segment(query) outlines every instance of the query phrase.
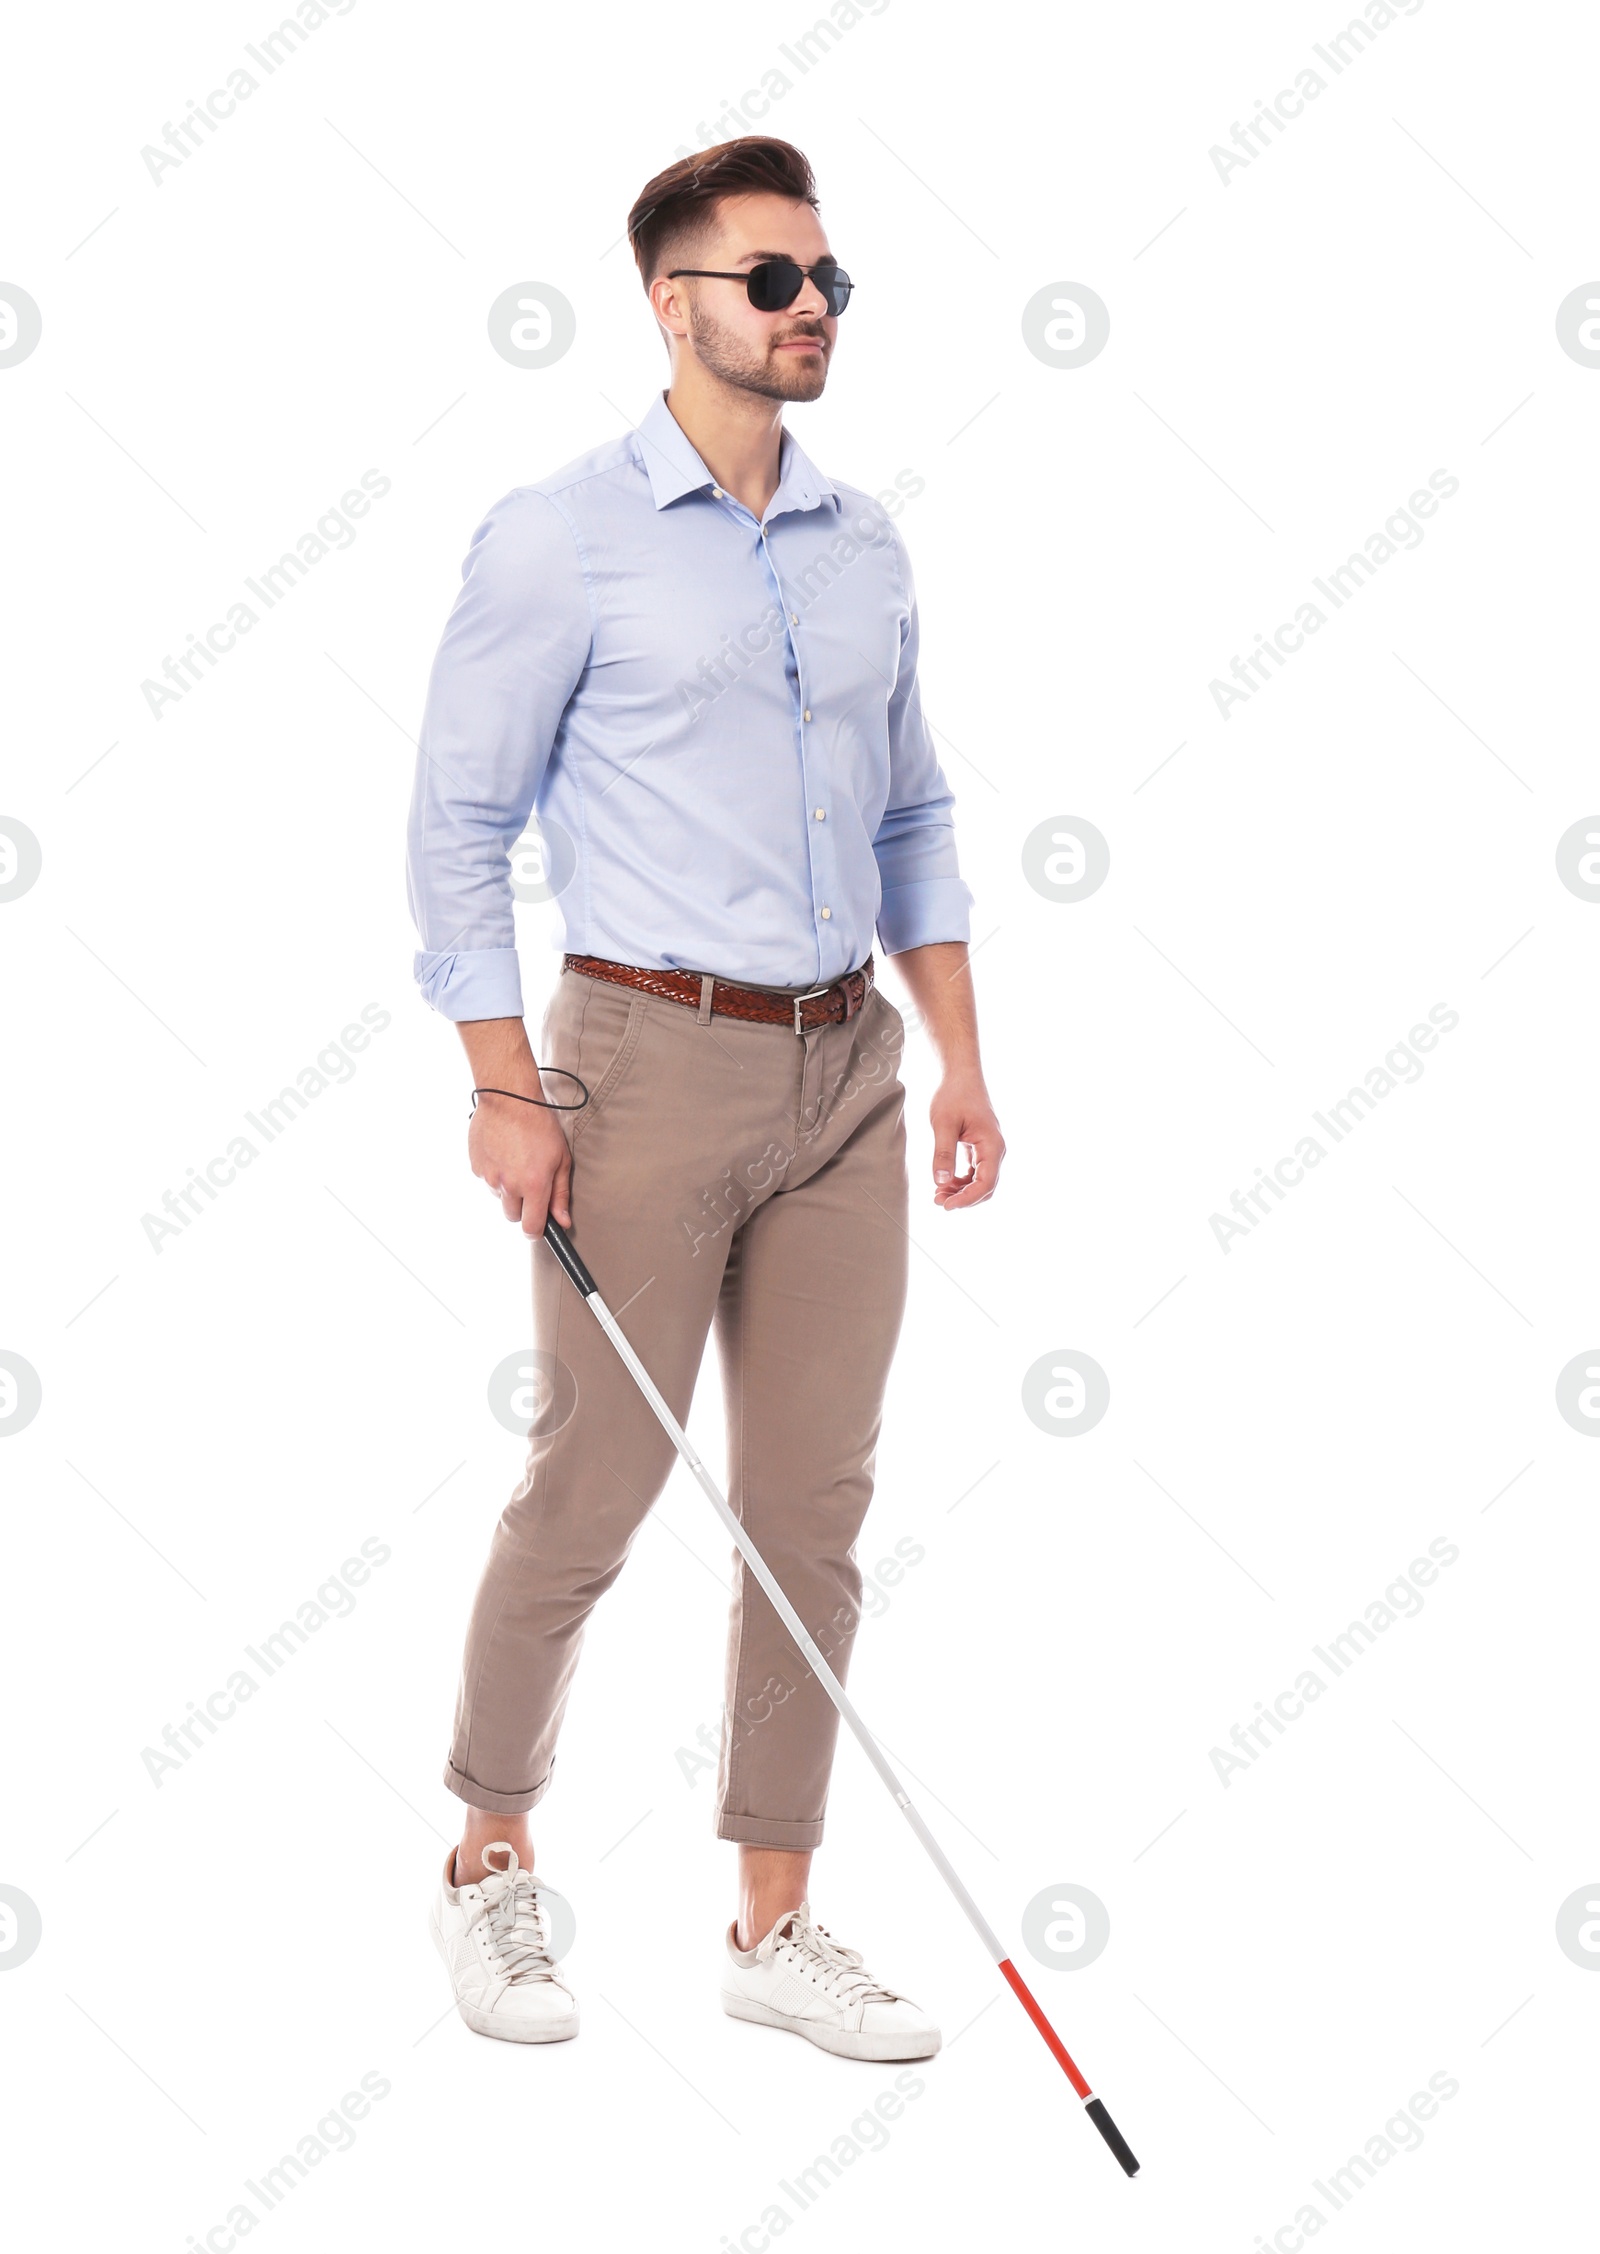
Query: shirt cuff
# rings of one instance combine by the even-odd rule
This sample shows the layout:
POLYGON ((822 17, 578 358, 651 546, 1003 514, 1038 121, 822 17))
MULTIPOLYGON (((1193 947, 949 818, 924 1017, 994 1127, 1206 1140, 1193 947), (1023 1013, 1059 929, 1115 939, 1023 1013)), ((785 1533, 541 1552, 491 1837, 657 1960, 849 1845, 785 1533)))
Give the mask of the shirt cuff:
POLYGON ((917 880, 884 888, 876 928, 885 953, 893 955, 924 944, 970 940, 971 890, 960 877, 942 877, 917 880))
POLYGON ((457 952, 417 952, 414 957, 413 972, 426 1003, 452 1022, 523 1017, 523 1005, 518 957, 515 947, 457 952))

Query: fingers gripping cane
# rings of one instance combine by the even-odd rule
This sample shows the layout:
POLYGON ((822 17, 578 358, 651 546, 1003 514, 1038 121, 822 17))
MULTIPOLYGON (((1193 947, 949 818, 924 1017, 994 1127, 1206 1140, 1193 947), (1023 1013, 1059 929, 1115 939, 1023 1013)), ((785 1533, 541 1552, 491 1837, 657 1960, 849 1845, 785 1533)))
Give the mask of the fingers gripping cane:
POLYGON ((1096 2096, 911 1801, 829 1665, 628 1342, 564 1229, 551 1217, 543 1230, 546 1243, 601 1325, 681 1457, 695 1477, 776 1610, 1010 1986, 1077 2093, 1090 2120, 1130 2179, 1138 2173, 1139 2164, 1102 2101, 1096 2096))

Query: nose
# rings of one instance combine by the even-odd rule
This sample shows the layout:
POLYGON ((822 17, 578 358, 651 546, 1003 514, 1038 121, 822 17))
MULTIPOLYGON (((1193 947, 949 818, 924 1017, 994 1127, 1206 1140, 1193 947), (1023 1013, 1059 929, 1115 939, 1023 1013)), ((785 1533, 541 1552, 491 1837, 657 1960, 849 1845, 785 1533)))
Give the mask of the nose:
POLYGON ((830 317, 827 299, 811 275, 807 274, 804 278, 801 291, 792 305, 785 310, 791 315, 814 320, 830 317))

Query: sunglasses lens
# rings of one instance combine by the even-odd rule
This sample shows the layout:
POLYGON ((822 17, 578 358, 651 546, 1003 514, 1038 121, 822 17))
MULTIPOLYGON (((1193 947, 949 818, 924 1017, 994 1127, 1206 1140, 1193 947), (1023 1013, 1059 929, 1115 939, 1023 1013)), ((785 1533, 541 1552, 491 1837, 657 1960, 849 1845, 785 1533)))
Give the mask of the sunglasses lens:
MULTIPOLYGON (((784 259, 761 262, 749 270, 748 289, 751 302, 758 310, 773 312, 782 310, 793 304, 800 294, 806 277, 805 270, 793 261, 784 259)), ((853 286, 847 274, 832 261, 820 261, 814 271, 814 279, 827 304, 829 314, 835 318, 845 309, 853 286)))
POLYGON ((757 264, 750 271, 748 285, 750 300, 758 310, 777 311, 786 308, 798 297, 804 280, 803 270, 790 260, 774 260, 757 264))

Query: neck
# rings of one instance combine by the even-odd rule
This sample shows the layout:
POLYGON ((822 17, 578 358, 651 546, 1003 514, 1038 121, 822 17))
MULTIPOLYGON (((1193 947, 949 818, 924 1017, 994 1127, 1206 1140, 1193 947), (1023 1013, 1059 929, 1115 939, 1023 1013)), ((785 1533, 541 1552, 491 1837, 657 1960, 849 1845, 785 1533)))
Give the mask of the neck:
POLYGON ((779 485, 783 403, 727 384, 693 361, 687 361, 675 372, 666 400, 670 411, 718 484, 745 504, 760 519, 779 485))

